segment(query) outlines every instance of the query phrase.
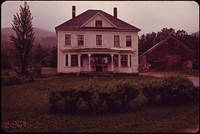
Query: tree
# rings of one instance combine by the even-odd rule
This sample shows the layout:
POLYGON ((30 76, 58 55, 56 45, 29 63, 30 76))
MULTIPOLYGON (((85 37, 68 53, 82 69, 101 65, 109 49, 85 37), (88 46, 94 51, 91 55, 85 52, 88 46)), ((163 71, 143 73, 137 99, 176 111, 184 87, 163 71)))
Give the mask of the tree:
POLYGON ((19 68, 19 70, 18 70, 21 75, 26 75, 28 72, 28 67, 30 59, 30 54, 33 44, 35 38, 33 30, 32 22, 33 16, 32 18, 31 14, 28 4, 27 6, 27 2, 24 2, 24 6, 23 8, 20 4, 20 10, 19 8, 20 14, 17 13, 14 17, 13 21, 12 28, 15 32, 15 37, 12 33, 12 35, 10 35, 11 44, 14 48, 15 50, 16 60, 16 64, 19 68))
POLYGON ((35 53, 33 55, 35 56, 33 56, 35 64, 37 64, 43 66, 47 66, 47 61, 48 53, 48 49, 44 48, 42 48, 40 44, 38 45, 37 45, 33 53, 35 53))
POLYGON ((8 52, 10 50, 4 49, 1 54, 1 65, 2 69, 11 69, 11 60, 10 56, 8 52))
POLYGON ((57 66, 57 47, 52 47, 50 51, 49 50, 48 62, 48 66, 51 67, 56 68, 57 66))

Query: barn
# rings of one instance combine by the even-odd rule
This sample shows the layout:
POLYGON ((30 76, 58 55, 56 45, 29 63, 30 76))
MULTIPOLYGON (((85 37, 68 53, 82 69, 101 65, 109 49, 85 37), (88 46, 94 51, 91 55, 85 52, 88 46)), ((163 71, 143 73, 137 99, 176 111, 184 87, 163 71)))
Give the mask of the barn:
POLYGON ((140 68, 139 66, 140 71, 145 71, 166 70, 174 70, 187 69, 192 68, 192 61, 194 57, 194 52, 179 40, 172 35, 170 35, 168 36, 150 48, 139 56, 139 62, 140 68))

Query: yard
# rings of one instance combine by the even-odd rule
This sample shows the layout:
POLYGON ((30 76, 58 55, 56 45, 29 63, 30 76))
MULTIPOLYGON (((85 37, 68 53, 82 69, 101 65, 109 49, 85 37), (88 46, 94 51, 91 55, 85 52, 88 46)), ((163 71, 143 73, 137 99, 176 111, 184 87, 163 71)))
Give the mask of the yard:
MULTIPOLYGON (((51 112, 49 108, 50 105, 48 97, 49 89, 52 90, 60 88, 63 85, 67 87, 69 86, 72 87, 78 85, 83 85, 87 84, 92 77, 61 76, 49 75, 48 69, 46 69, 46 76, 48 73, 48 76, 31 83, 21 84, 17 85, 3 86, 1 90, 2 126, 2 130, 9 132, 182 132, 189 128, 194 127, 198 124, 199 120, 199 103, 197 102, 192 103, 179 106, 160 106, 162 105, 153 106, 147 105, 146 101, 143 95, 140 95, 132 102, 133 110, 129 112, 122 113, 95 115, 81 114, 56 114, 51 112)), ((122 76, 106 77, 98 77, 98 82, 105 83, 113 79, 129 79, 133 82, 147 81, 151 79, 160 79, 152 76, 132 76, 120 75, 122 76)))

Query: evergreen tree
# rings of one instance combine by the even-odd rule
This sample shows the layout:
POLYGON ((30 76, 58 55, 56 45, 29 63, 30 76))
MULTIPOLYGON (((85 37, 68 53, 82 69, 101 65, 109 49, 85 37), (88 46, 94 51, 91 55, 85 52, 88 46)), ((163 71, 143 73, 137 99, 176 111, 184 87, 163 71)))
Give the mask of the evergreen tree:
POLYGON ((14 47, 16 56, 16 64, 19 68, 19 70, 18 70, 21 75, 26 75, 28 72, 28 67, 30 59, 30 53, 33 45, 34 39, 35 39, 33 29, 32 22, 33 16, 32 18, 31 13, 28 5, 27 2, 24 2, 24 6, 23 8, 20 4, 20 13, 15 15, 14 16, 12 27, 12 28, 15 32, 15 35, 10 35, 10 39, 13 47, 14 47))

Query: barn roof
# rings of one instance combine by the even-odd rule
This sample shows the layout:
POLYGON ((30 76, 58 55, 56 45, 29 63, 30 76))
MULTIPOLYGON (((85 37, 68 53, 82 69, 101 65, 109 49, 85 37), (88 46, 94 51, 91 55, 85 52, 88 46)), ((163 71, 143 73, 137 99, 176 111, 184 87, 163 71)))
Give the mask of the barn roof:
POLYGON ((193 52, 193 51, 180 41, 173 36, 174 35, 170 35, 168 36, 164 39, 157 43, 146 51, 142 54, 141 53, 140 57, 155 50, 155 49, 161 45, 165 42, 171 39, 175 40, 177 42, 189 51, 192 52, 193 52))
MULTIPOLYGON (((86 30, 91 29, 93 28, 88 28, 80 27, 86 22, 97 14, 101 14, 103 16, 115 26, 115 27, 111 29, 115 30, 119 30, 132 31, 139 32, 140 30, 140 29, 125 22, 105 12, 101 10, 88 10, 83 13, 67 21, 56 27, 55 26, 56 31, 61 30, 86 30)), ((105 28, 101 27, 103 28, 96 28, 100 30, 102 30, 100 29, 107 30, 111 28, 105 28)))

